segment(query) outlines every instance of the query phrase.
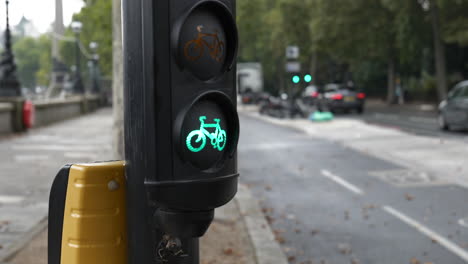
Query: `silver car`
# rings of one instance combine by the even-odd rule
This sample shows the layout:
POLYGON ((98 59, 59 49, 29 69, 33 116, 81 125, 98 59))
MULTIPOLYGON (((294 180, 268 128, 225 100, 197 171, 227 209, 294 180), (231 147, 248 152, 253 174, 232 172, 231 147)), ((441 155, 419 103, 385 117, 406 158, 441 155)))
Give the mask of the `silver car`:
POLYGON ((439 113, 438 120, 440 128, 444 130, 449 130, 455 128, 468 129, 468 81, 463 81, 455 86, 450 92, 447 99, 441 102, 439 106, 439 113))

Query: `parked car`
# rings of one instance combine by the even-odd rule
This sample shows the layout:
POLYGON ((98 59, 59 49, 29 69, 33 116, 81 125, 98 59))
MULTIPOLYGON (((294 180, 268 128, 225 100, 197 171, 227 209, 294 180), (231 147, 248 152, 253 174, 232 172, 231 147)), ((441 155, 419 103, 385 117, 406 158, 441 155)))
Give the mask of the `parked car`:
POLYGON ((438 121, 440 128, 444 130, 449 130, 452 128, 459 128, 468 129, 468 80, 459 83, 452 89, 448 95, 447 99, 441 102, 439 106, 439 110, 438 121))
POLYGON ((353 87, 349 87, 339 84, 328 84, 324 86, 323 99, 327 108, 332 112, 335 112, 340 110, 345 111, 355 110, 359 113, 363 113, 364 109, 366 94, 357 90, 357 89, 353 87))
POLYGON ((314 85, 310 85, 305 88, 302 94, 302 101, 307 105, 316 105, 317 101, 319 97, 319 89, 318 87, 314 85))

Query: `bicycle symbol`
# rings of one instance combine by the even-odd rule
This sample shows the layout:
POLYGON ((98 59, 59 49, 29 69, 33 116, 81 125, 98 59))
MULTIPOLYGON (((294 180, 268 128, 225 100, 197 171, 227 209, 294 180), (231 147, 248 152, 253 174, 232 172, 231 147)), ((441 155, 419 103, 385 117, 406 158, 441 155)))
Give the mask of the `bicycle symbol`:
POLYGON ((222 57, 224 50, 224 46, 225 48, 224 42, 221 41, 218 36, 217 30, 212 34, 206 33, 202 33, 203 25, 197 26, 198 35, 196 39, 188 41, 185 45, 184 49, 184 53, 186 58, 191 61, 197 61, 203 54, 205 50, 205 47, 208 48, 211 58, 217 61, 217 62, 221 62, 222 57), (213 38, 211 44, 205 40, 207 38, 213 38))
POLYGON ((220 124, 220 119, 214 119, 215 123, 213 124, 205 124, 206 116, 201 116, 199 119, 201 124, 199 130, 195 130, 189 133, 186 139, 187 148, 191 151, 196 153, 199 152, 205 148, 207 141, 207 137, 211 140, 210 142, 214 149, 221 151, 225 148, 227 140, 226 139, 226 132, 221 128, 220 124), (215 131, 211 134, 207 129, 210 128, 215 128, 215 131))

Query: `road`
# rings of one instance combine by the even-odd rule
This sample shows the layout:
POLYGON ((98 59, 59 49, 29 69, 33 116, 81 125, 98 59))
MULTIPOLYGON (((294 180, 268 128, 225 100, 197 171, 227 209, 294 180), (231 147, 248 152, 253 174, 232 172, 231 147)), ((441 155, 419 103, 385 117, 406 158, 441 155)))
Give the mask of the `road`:
POLYGON ((468 133, 465 131, 442 131, 439 127, 437 119, 437 113, 435 109, 431 109, 424 111, 414 109, 410 109, 399 106, 393 106, 389 107, 385 105, 374 105, 367 106, 366 112, 363 115, 353 114, 348 115, 344 114, 338 115, 338 118, 343 117, 361 119, 371 124, 375 124, 392 128, 396 128, 416 134, 456 139, 468 138, 468 133))
POLYGON ((380 264, 468 263, 468 212, 468 190, 458 185, 434 183, 416 184, 410 180, 412 176, 391 175, 397 173, 404 174, 406 168, 401 165, 380 159, 370 154, 357 151, 336 141, 310 136, 299 130, 273 124, 245 114, 241 114, 242 135, 239 150, 239 166, 242 182, 248 186, 259 200, 265 214, 284 251, 289 257, 290 263, 306 263, 339 264, 343 263, 380 264))

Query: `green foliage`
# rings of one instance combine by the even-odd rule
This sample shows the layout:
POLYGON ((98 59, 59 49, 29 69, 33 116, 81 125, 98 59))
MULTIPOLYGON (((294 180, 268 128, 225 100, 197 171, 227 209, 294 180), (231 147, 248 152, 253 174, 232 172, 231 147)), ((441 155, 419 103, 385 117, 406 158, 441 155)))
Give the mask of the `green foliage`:
MULTIPOLYGON (((386 93, 388 67, 395 64, 395 71, 403 80, 403 86, 420 87, 412 89, 415 93, 420 93, 422 98, 435 96, 429 76, 434 73, 433 41, 430 6, 429 0, 238 0, 238 25, 240 33, 240 61, 262 61, 267 89, 276 91, 284 85, 285 48, 289 45, 298 45, 301 50, 301 61, 304 71, 311 67, 313 59, 317 59, 314 80, 320 83, 332 81, 338 76, 344 81, 346 71, 350 71, 355 83, 372 94, 382 95, 386 93)), ((441 26, 444 42, 459 45, 461 54, 468 52, 468 0, 430 0, 438 3, 441 17, 441 26)), ((468 74, 468 67, 466 63, 456 70, 468 74)), ((452 65, 459 65, 461 62, 447 61, 452 65)))
POLYGON ((38 38, 27 37, 18 39, 14 42, 13 49, 18 69, 18 75, 23 87, 33 88, 37 85, 47 85, 51 66, 50 54, 51 52, 51 41, 48 35, 42 35, 38 38))
MULTIPOLYGON (((73 16, 73 20, 82 22, 83 26, 82 31, 80 34, 80 40, 86 50, 90 53, 89 45, 91 42, 95 42, 99 45, 97 52, 100 58, 99 62, 102 73, 106 76, 112 76, 112 0, 96 0, 94 1, 84 1, 88 4, 80 10, 81 11, 73 16)), ((75 65, 75 44, 72 42, 61 42, 61 54, 65 62, 69 65, 75 65)), ((66 37, 74 37, 74 34, 69 26, 66 33, 66 37)), ((85 58, 82 58, 82 70, 86 66, 86 62, 85 58)))

